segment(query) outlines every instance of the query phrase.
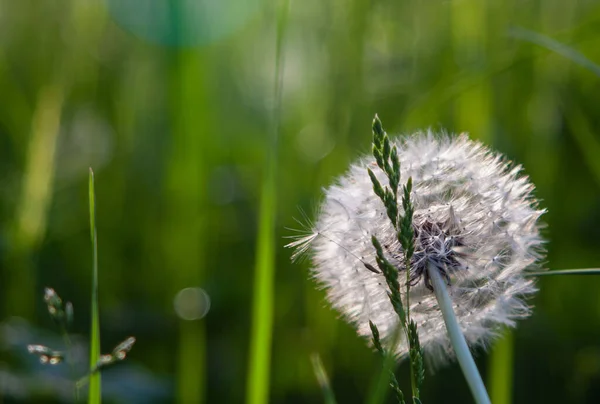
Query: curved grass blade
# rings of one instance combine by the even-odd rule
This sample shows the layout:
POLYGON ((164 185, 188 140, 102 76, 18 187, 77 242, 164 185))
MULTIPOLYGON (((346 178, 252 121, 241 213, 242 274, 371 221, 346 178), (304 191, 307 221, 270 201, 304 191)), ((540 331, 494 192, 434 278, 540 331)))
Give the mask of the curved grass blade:
POLYGON ((319 353, 313 353, 311 356, 311 360, 314 372, 318 383, 322 391, 324 399, 324 404, 336 404, 335 396, 330 384, 330 382, 322 363, 319 353))
POLYGON ((508 36, 518 39, 526 41, 540 46, 556 53, 589 70, 600 77, 600 65, 597 65, 581 53, 574 49, 562 43, 542 34, 519 27, 512 27, 508 32, 508 36))
POLYGON ((98 297, 98 269, 97 246, 97 238, 95 214, 95 204, 94 173, 90 167, 89 174, 89 196, 90 224, 91 240, 93 252, 93 266, 92 289, 90 347, 90 370, 88 400, 88 404, 101 404, 101 377, 100 372, 96 371, 96 366, 100 356, 100 343, 99 320, 98 297))
MULTIPOLYGON (((583 114, 576 108, 571 108, 567 114, 567 124, 569 125, 571 133, 579 145, 580 150, 590 169, 595 176, 597 181, 600 181, 600 166, 597 157, 600 145, 595 135, 593 130, 583 114)), ((544 35, 518 27, 514 27, 509 30, 508 35, 514 38, 523 40, 538 45, 558 54, 588 70, 600 77, 600 66, 575 49, 544 35)))

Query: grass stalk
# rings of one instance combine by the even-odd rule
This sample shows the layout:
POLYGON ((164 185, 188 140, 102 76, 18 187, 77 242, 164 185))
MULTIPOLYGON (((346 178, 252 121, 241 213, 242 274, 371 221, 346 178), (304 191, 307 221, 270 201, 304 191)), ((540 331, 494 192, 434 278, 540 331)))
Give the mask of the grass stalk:
POLYGON ((90 344, 90 372, 88 398, 88 404, 101 404, 101 376, 99 371, 95 371, 100 354, 100 339, 99 320, 98 297, 98 265, 97 242, 97 236, 95 214, 95 204, 94 173, 90 167, 89 176, 89 196, 90 224, 91 240, 93 252, 93 268, 91 301, 91 321, 90 344))
POLYGON ((491 402, 484 385, 483 381, 468 347, 452 306, 452 301, 449 295, 444 281, 439 273, 438 269, 431 263, 429 263, 428 271, 434 288, 434 292, 444 320, 451 343, 454 349, 460 366, 466 379, 473 396, 477 404, 491 404, 491 402))
POLYGON ((336 399, 327 374, 325 370, 320 357, 316 352, 311 355, 311 360, 314 372, 318 383, 321 388, 323 395, 325 404, 336 404, 336 399))
POLYGON ((508 36, 517 39, 529 42, 544 48, 550 51, 560 55, 574 63, 590 71, 600 77, 600 66, 575 49, 543 34, 520 27, 512 27, 508 32, 508 36))
POLYGON ((390 387, 390 372, 394 372, 396 360, 392 353, 386 352, 380 372, 371 387, 371 391, 366 402, 369 404, 383 404, 386 400, 390 387))
POLYGON ((576 269, 558 270, 554 270, 539 272, 534 272, 526 274, 526 276, 542 276, 565 275, 600 275, 600 268, 589 268, 585 269, 576 269))
POLYGON ((260 212, 259 231, 257 245, 257 252, 256 271, 253 291, 254 295, 252 313, 253 322, 251 335, 250 359, 247 386, 247 404, 253 404, 268 403, 269 378, 271 353, 272 325, 273 321, 274 281, 274 262, 275 258, 274 247, 274 213, 276 205, 273 167, 269 164, 268 171, 262 187, 260 212))
POLYGON ((489 379, 490 395, 494 404, 508 404, 512 403, 513 382, 513 354, 514 340, 512 331, 507 330, 502 339, 497 342, 492 350, 489 370, 490 374, 489 379))
MULTIPOLYGON (((386 400, 390 388, 394 383, 397 361, 392 352, 399 343, 405 331, 404 327, 400 323, 392 336, 392 345, 387 349, 382 349, 383 347, 376 347, 380 354, 383 361, 381 369, 377 376, 372 383, 366 403, 371 404, 383 404, 386 400)), ((380 345, 378 333, 373 336, 374 345, 379 343, 380 345)))
POLYGON ((278 19, 278 23, 276 43, 275 66, 276 75, 274 88, 275 102, 272 118, 270 139, 267 161, 264 173, 260 199, 259 222, 255 276, 253 291, 252 323, 249 367, 247 383, 246 400, 247 404, 260 404, 267 403, 269 393, 272 331, 274 298, 275 253, 274 247, 276 204, 276 178, 277 144, 280 128, 283 76, 283 44, 289 6, 289 0, 284 0, 278 19))

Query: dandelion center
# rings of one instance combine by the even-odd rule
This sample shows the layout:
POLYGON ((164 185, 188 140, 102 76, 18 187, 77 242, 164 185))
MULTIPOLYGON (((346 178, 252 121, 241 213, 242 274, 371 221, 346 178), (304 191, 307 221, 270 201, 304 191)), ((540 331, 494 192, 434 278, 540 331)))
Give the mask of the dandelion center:
POLYGON ((458 259, 459 252, 455 249, 464 245, 459 228, 454 222, 447 221, 445 222, 435 221, 428 217, 424 218, 415 217, 415 223, 413 226, 415 235, 416 249, 411 261, 411 274, 409 280, 410 286, 415 286, 423 279, 425 285, 428 289, 433 290, 428 270, 427 270, 429 263, 434 264, 448 284, 450 284, 450 275, 463 267, 458 259))

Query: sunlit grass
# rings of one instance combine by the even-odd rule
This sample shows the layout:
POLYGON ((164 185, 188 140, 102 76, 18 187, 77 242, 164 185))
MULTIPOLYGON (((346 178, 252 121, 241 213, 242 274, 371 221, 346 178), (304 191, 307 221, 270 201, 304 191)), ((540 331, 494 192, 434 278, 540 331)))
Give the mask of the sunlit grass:
POLYGON ((289 4, 288 0, 284 0, 279 14, 276 44, 274 94, 276 102, 273 112, 267 159, 264 169, 260 196, 259 225, 256 252, 255 276, 253 289, 252 326, 250 342, 250 356, 246 392, 246 403, 251 404, 261 404, 268 403, 270 379, 270 371, 274 300, 275 252, 275 221, 277 208, 276 191, 277 150, 281 116, 282 88, 283 84, 284 42, 289 4))
POLYGON ((506 330, 502 338, 498 340, 495 344, 490 357, 489 378, 489 382, 490 398, 494 404, 509 404, 513 402, 512 397, 513 388, 514 338, 514 332, 511 330, 506 330))
POLYGON ((95 205, 94 174, 90 167, 89 176, 89 203, 90 223, 91 241, 93 252, 93 269, 91 299, 91 320, 90 343, 90 370, 88 400, 88 404, 101 404, 101 376, 99 371, 95 371, 100 355, 100 336, 99 319, 98 296, 98 262, 95 205))
MULTIPOLYGON (((274 105, 271 92, 274 7, 285 0, 256 5, 263 8, 246 24, 213 42, 178 49, 149 41, 121 21, 110 6, 121 2, 40 1, 40 7, 30 7, 32 1, 2 2, 4 38, 0 52, 0 86, 4 103, 0 111, 0 218, 4 224, 0 237, 3 318, 22 317, 41 327, 39 291, 49 284, 79 304, 89 300, 87 232, 87 207, 78 204, 81 176, 90 164, 111 189, 97 211, 103 243, 103 307, 136 315, 130 331, 141 339, 138 363, 168 384, 169 402, 192 400, 234 402, 247 399, 302 402, 321 393, 310 368, 309 352, 321 353, 339 402, 363 402, 369 382, 379 374, 373 354, 351 335, 332 310, 324 309, 323 294, 308 277, 306 266, 274 266, 279 252, 274 214, 288 218, 318 202, 319 189, 344 170, 349 160, 368 149, 366 118, 379 111, 389 119, 391 133, 406 133, 421 128, 466 131, 522 163, 548 209, 548 266, 562 268, 598 265, 597 199, 600 171, 598 124, 594 109, 598 99, 598 3, 549 1, 480 3, 470 0, 459 2, 294 2, 291 10, 285 79, 285 122, 279 134, 280 159, 274 167, 264 160, 262 131, 272 116, 263 105, 274 105), (215 305, 206 319, 185 323, 172 315, 172 297, 181 287, 206 286, 215 305), (166 333, 157 339, 148 323, 157 319, 168 325, 166 333), (227 172, 227 183, 219 183, 217 172, 227 172), (230 192, 222 202, 213 195, 230 192), (248 386, 231 388, 233 381, 248 386), (345 383, 360 378, 366 383, 345 383)), ((593 343, 598 292, 592 278, 578 278, 576 286, 542 279, 532 318, 518 323, 515 365, 520 374, 532 370, 525 383, 503 384, 513 372, 504 353, 480 353, 479 358, 491 365, 487 377, 495 403, 498 389, 516 401, 568 401, 573 390, 594 400, 593 343), (549 325, 560 330, 561 344, 579 354, 552 357, 557 371, 551 376, 545 371, 546 346, 557 340, 549 325), (557 382, 551 393, 543 388, 549 375, 557 382), (570 308, 581 310, 577 317, 590 320, 577 322, 570 308)), ((423 386, 425 398, 441 396, 459 367, 454 364, 428 378, 423 386)), ((133 1, 126 11, 142 25, 151 6, 133 1)), ((218 23, 237 10, 201 10, 218 23)), ((78 333, 90 326, 87 315, 77 315, 73 330, 78 333)), ((448 402, 465 402, 465 391, 446 395, 448 402)), ((182 8, 194 2, 169 1, 169 9, 182 8)), ((1 354, 0 361, 12 370, 15 360, 1 354)), ((170 11, 163 24, 177 24, 176 15, 170 11)), ((180 29, 211 30, 202 24, 180 29)), ((104 377, 104 398, 108 399, 108 377, 104 377)), ((559 276, 558 270, 540 276, 559 276)), ((104 344, 112 334, 102 334, 104 344)))

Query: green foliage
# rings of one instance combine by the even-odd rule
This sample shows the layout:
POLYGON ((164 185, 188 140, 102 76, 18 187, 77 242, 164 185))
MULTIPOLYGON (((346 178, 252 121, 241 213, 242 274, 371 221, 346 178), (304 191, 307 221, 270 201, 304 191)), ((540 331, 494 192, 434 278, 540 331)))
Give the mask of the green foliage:
MULTIPOLYGON (((87 192, 87 167, 92 165, 99 178, 97 219, 101 226, 103 330, 122 326, 111 321, 133 317, 127 332, 145 343, 135 347, 136 364, 161 381, 193 388, 202 383, 207 398, 224 402, 244 402, 248 370, 253 276, 257 253, 259 201, 273 106, 275 2, 264 2, 243 24, 205 45, 176 48, 149 40, 135 30, 152 30, 154 35, 175 29, 145 23, 149 12, 164 25, 183 19, 150 8, 148 1, 6 0, 1 2, 3 35, 0 57, 0 173, 0 267, 2 323, 17 315, 40 327, 48 320, 39 285, 51 285, 64 297, 76 303, 76 313, 88 313, 90 259, 87 203, 80 203, 87 192), (191 323, 204 333, 184 334, 171 304, 178 289, 189 286, 203 286, 214 301, 207 318, 191 323), (194 372, 179 365, 183 357, 194 372)), ((276 187, 274 322, 269 392, 272 402, 315 402, 322 396, 308 359, 311 352, 321 352, 339 403, 362 403, 368 393, 363 385, 349 381, 370 379, 378 360, 324 302, 324 296, 307 277, 308 263, 291 265, 282 245, 299 207, 311 212, 322 190, 372 143, 365 135, 376 110, 385 120, 388 134, 408 133, 427 128, 469 133, 523 165, 547 208, 548 268, 592 268, 600 262, 598 145, 600 96, 596 74, 542 44, 514 37, 508 28, 523 27, 564 44, 598 65, 600 58, 600 5, 595 1, 534 0, 530 2, 373 2, 353 0, 345 2, 293 2, 290 11, 276 187)), ((527 376, 514 386, 513 402, 575 403, 600 402, 596 354, 600 284, 585 276, 559 276, 549 272, 535 280, 541 291, 532 302, 535 315, 519 324, 514 336, 518 374, 527 376), (548 356, 555 346, 563 348, 548 367, 548 356)), ((465 388, 450 393, 448 387, 463 382, 457 364, 428 376, 423 398, 430 402, 469 403, 471 399, 465 388)), ((237 8, 224 6, 184 10, 200 2, 170 1, 187 15, 177 31, 206 38, 213 32, 190 17, 201 12, 215 26, 235 19, 237 8)), ((18 353, 1 352, 0 362, 9 369, 27 372, 18 353)), ((27 403, 59 401, 55 394, 31 387, 27 403)), ((83 332, 89 327, 89 315, 75 315, 72 329, 83 332)), ((164 402, 176 402, 178 394, 175 387, 166 389, 164 402)), ((490 358, 481 352, 479 364, 490 358)))

